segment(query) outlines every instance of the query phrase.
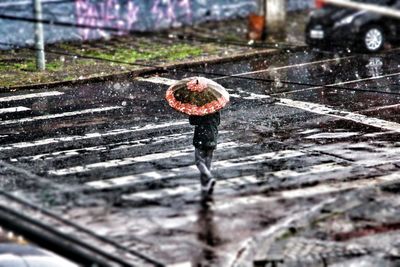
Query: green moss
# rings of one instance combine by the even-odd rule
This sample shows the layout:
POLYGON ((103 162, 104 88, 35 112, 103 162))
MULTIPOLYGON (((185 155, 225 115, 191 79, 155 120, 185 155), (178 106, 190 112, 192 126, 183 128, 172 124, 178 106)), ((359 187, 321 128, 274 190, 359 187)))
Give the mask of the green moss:
MULTIPOLYGON (((34 60, 27 60, 22 62, 14 63, 10 63, 0 62, 0 71, 12 71, 10 72, 18 71, 22 71, 35 72, 36 70, 36 61, 34 60)), ((57 61, 53 61, 53 62, 46 63, 46 70, 52 72, 60 70, 63 64, 61 62, 57 61)))
POLYGON ((10 66, 17 70, 26 71, 35 71, 36 69, 36 65, 34 61, 32 60, 27 60, 29 61, 24 61, 20 63, 15 63, 12 65, 10 66))
POLYGON ((64 64, 63 63, 63 62, 56 60, 58 61, 54 61, 47 63, 46 64, 46 69, 47 71, 51 71, 53 72, 58 71, 62 69, 64 64))
POLYGON ((160 42, 143 38, 136 38, 134 39, 112 40, 108 42, 97 43, 94 45, 90 43, 85 44, 77 43, 60 43, 48 48, 48 51, 61 51, 64 53, 77 56, 63 56, 62 61, 59 54, 48 52, 46 54, 46 71, 42 72, 36 71, 36 66, 35 53, 29 49, 22 49, 15 51, 0 52, 0 75, 3 77, 0 80, 0 87, 6 87, 39 83, 59 81, 74 80, 83 77, 87 77, 100 76, 105 74, 118 73, 122 71, 130 71, 138 68, 138 66, 130 65, 139 62, 143 64, 153 65, 157 65, 161 63, 170 63, 186 59, 200 56, 204 54, 211 55, 216 54, 219 50, 218 46, 214 45, 206 44, 197 45, 193 44, 166 44, 164 39, 160 42), (95 58, 105 59, 107 60, 99 60, 95 58), (85 56, 94 58, 85 58, 85 56), (124 62, 128 64, 120 64, 124 62))
POLYGON ((136 50, 129 48, 119 48, 113 51, 104 51, 100 50, 94 51, 84 51, 83 54, 85 56, 99 58, 112 61, 125 62, 128 64, 133 63, 140 60, 142 61, 146 60, 165 59, 172 61, 175 60, 187 58, 191 56, 197 56, 203 54, 203 49, 197 47, 191 46, 184 44, 180 44, 167 47, 159 45, 154 45, 145 49, 140 49, 136 50))

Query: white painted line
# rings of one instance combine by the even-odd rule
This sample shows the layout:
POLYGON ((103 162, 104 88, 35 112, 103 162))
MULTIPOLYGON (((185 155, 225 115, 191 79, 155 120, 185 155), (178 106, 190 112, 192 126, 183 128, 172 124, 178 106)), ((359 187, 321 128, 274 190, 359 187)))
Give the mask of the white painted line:
POLYGON ((12 120, 0 121, 0 125, 21 124, 19 123, 33 122, 42 120, 46 120, 58 118, 71 117, 79 115, 88 114, 98 113, 113 110, 120 109, 124 108, 120 106, 112 106, 110 107, 106 107, 89 109, 77 111, 61 113, 57 114, 46 115, 20 119, 14 120, 12 120))
POLYGON ((122 195, 122 199, 125 200, 138 201, 148 200, 146 201, 153 200, 157 200, 170 197, 179 196, 185 194, 192 194, 199 193, 200 191, 200 184, 198 183, 196 184, 191 184, 187 186, 182 186, 152 191, 144 191, 136 193, 122 195))
POLYGON ((239 205, 253 205, 258 203, 262 203, 281 200, 284 199, 293 199, 307 197, 312 197, 318 195, 343 191, 355 189, 360 189, 372 187, 384 184, 393 181, 400 180, 400 173, 395 173, 390 175, 367 179, 361 179, 349 181, 342 181, 332 182, 328 184, 317 185, 315 186, 298 189, 293 189, 281 191, 275 191, 280 195, 271 197, 265 197, 258 195, 251 196, 245 197, 236 197, 227 201, 226 198, 221 199, 221 203, 214 204, 218 210, 225 210, 235 208, 239 205))
MULTIPOLYGON (((250 95, 246 97, 241 97, 240 95, 233 93, 235 94, 230 93, 229 96, 233 98, 239 98, 248 100, 265 99, 270 98, 270 96, 269 95, 265 95, 257 94, 242 90, 236 89, 226 89, 227 91, 232 92, 244 93, 250 95)), ((135 78, 139 81, 143 81, 152 83, 168 85, 168 86, 173 84, 177 82, 178 80, 157 77, 143 78, 139 78, 141 77, 137 78, 135 78)))
POLYGON ((391 131, 385 131, 383 132, 376 132, 365 134, 364 133, 363 137, 367 137, 371 138, 372 137, 376 137, 384 135, 396 133, 397 132, 391 131))
MULTIPOLYGON (((107 146, 103 145, 99 146, 94 146, 76 149, 71 149, 48 153, 34 155, 32 156, 18 157, 18 160, 27 160, 31 161, 42 160, 46 160, 50 159, 55 160, 66 159, 73 156, 82 154, 93 151, 104 151, 111 152, 117 150, 122 150, 143 147, 145 147, 163 144, 168 141, 176 141, 189 138, 193 135, 193 131, 176 134, 172 134, 163 136, 148 138, 140 139, 131 141, 121 142, 109 144, 107 146), (110 149, 110 145, 113 147, 110 149)), ((222 134, 226 131, 221 131, 220 134, 222 134)))
POLYGON ((328 59, 316 61, 302 63, 278 67, 274 67, 260 70, 256 71, 247 72, 235 74, 228 76, 219 77, 212 80, 219 80, 234 77, 238 77, 247 75, 263 73, 274 72, 280 70, 293 68, 297 68, 316 64, 331 62, 336 62, 344 59, 348 59, 356 56, 349 56, 347 57, 341 57, 328 59))
MULTIPOLYGON (((220 191, 222 191, 239 187, 249 186, 259 184, 264 182, 266 183, 270 175, 280 178, 296 178, 302 176, 306 176, 345 169, 352 167, 339 165, 336 163, 327 163, 325 164, 320 164, 312 166, 306 170, 300 172, 288 169, 275 172, 268 172, 264 173, 265 178, 258 177, 255 175, 244 176, 223 180, 217 181, 215 188, 216 195, 220 191)), ((124 195, 123 194, 122 199, 127 200, 155 200, 167 197, 175 197, 184 194, 198 194, 200 187, 199 182, 191 184, 172 188, 168 188, 157 190, 152 190, 124 195)))
POLYGON ((5 102, 23 100, 33 98, 37 98, 62 95, 65 93, 56 91, 52 91, 50 92, 36 93, 20 95, 16 95, 5 97, 0 97, 0 102, 5 102))
POLYGON ((307 139, 336 139, 347 138, 359 135, 359 133, 357 132, 328 132, 324 133, 319 133, 304 137, 307 139))
MULTIPOLYGON (((348 57, 342 57, 316 61, 296 64, 292 65, 288 65, 279 67, 274 67, 266 69, 255 71, 233 74, 229 76, 225 76, 212 79, 213 80, 219 80, 233 77, 237 77, 261 73, 278 71, 279 70, 292 68, 296 68, 317 64, 330 62, 335 61, 339 61, 344 59, 348 59, 353 57, 355 56, 350 56, 348 57)), ((170 79, 162 77, 154 76, 155 77, 144 78, 140 77, 136 78, 136 80, 141 81, 154 83, 159 84, 171 85, 177 82, 177 80, 170 79)))
POLYGON ((314 165, 310 167, 304 172, 300 172, 292 170, 283 170, 270 173, 272 175, 279 178, 295 177, 304 176, 326 172, 330 172, 349 168, 349 166, 346 166, 340 165, 336 163, 326 163, 322 164, 314 165))
MULTIPOLYGON (((349 120, 366 125, 382 129, 391 131, 400 132, 400 124, 375 118, 371 118, 364 115, 359 114, 346 111, 341 111, 319 104, 312 103, 308 102, 297 101, 289 99, 285 99, 281 98, 279 102, 274 103, 280 105, 302 109, 314 113, 335 117, 346 120, 349 120)), ((364 80, 368 80, 400 75, 400 71, 399 73, 393 74, 385 75, 352 81, 328 85, 326 86, 330 86, 355 82, 364 80)), ((252 93, 245 91, 251 96, 245 97, 240 98, 248 100, 261 99, 266 99, 271 97, 266 95, 252 93)), ((177 80, 168 79, 164 78, 161 80, 156 79, 157 82, 167 84, 173 83, 177 80)), ((151 78, 146 79, 141 79, 147 81, 152 82, 151 78)), ((238 90, 228 89, 230 91, 236 91, 238 90)))
POLYGON ((243 97, 239 95, 235 94, 230 94, 231 97, 244 99, 246 100, 250 100, 265 99, 272 98, 268 95, 263 95, 254 93, 239 89, 227 89, 228 92, 232 92, 243 93, 248 95, 250 96, 243 97))
POLYGON ((338 192, 352 189, 356 189, 375 186, 383 184, 389 182, 393 181, 400 180, 400 173, 395 173, 388 175, 374 178, 366 179, 360 179, 349 181, 339 181, 333 182, 326 184, 319 185, 312 187, 290 190, 280 192, 281 197, 286 199, 297 198, 309 197, 317 195, 338 192))
POLYGON ((20 106, 16 106, 18 107, 12 107, 0 109, 0 114, 11 113, 17 112, 21 112, 30 110, 31 109, 26 107, 20 106))
POLYGON ((385 106, 375 107, 368 109, 360 111, 359 111, 360 113, 369 112, 379 111, 382 110, 387 109, 400 107, 400 104, 392 104, 394 105, 389 105, 385 106))
POLYGON ((179 80, 174 80, 172 79, 155 76, 154 77, 144 78, 140 77, 134 78, 138 81, 148 82, 158 84, 170 85, 169 86, 174 84, 179 80))
POLYGON ((324 115, 333 117, 341 119, 353 121, 365 125, 382 129, 391 131, 400 132, 400 124, 394 122, 386 121, 381 119, 368 117, 367 116, 346 111, 342 111, 336 110, 330 107, 319 104, 312 103, 293 100, 289 99, 285 99, 281 98, 279 102, 274 104, 285 106, 301 109, 312 113, 324 115))
MULTIPOLYGON (((126 158, 94 163, 83 166, 78 166, 62 169, 48 171, 49 175, 54 175, 58 176, 75 174, 80 173, 88 172, 92 171, 96 169, 105 169, 123 166, 132 165, 136 163, 149 162, 149 161, 162 160, 168 158, 189 156, 193 153, 194 149, 193 147, 181 150, 173 150, 166 152, 149 154, 147 155, 135 157, 130 157, 126 158)), ((246 144, 242 145, 235 142, 229 142, 225 143, 218 144, 218 149, 227 149, 241 147, 245 146, 249 146, 252 144, 246 144)))
POLYGON ((169 128, 173 126, 178 126, 189 125, 188 119, 181 121, 174 121, 165 123, 151 124, 147 124, 144 126, 139 126, 133 127, 126 129, 116 129, 103 133, 96 132, 94 133, 88 133, 84 135, 66 136, 67 137, 51 138, 45 139, 29 142, 24 142, 9 144, 5 146, 0 146, 0 151, 16 149, 17 148, 25 148, 39 146, 46 146, 50 144, 60 143, 64 142, 85 140, 89 139, 102 138, 110 136, 116 136, 121 134, 134 133, 149 130, 156 130, 165 128, 169 128))
MULTIPOLYGON (((185 174, 190 175, 198 172, 196 165, 189 165, 191 166, 169 169, 170 170, 154 171, 139 174, 113 178, 106 180, 88 182, 86 185, 97 189, 103 189, 116 187, 130 185, 140 182, 152 180, 159 180, 174 177, 181 174, 185 174)), ((305 154, 299 151, 287 150, 282 151, 265 153, 261 154, 238 158, 214 162, 213 167, 214 171, 219 169, 223 169, 236 168, 253 164, 263 163, 266 160, 281 159, 301 156, 305 154)))
POLYGON ((290 94, 294 93, 307 91, 325 88, 328 87, 333 87, 345 85, 354 83, 367 81, 374 80, 378 80, 384 78, 393 77, 391 76, 396 76, 400 75, 400 71, 396 73, 378 76, 365 78, 354 80, 330 84, 325 85, 321 86, 316 86, 310 87, 303 89, 296 90, 285 92, 280 92, 272 94, 270 95, 276 96, 274 95, 290 94))

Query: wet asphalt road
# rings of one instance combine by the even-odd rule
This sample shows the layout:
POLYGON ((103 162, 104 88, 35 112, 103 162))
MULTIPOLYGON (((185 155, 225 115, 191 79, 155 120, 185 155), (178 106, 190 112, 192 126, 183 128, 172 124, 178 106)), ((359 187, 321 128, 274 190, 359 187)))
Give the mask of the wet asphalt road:
MULTIPOLYGON (((209 66, 183 69, 140 78, 79 86, 16 92, 0 95, 0 170, 2 188, 50 210, 122 245, 166 264, 189 262, 196 266, 231 266, 237 257, 243 242, 261 233, 277 222, 297 212, 304 212, 326 198, 356 188, 381 183, 376 177, 398 173, 399 149, 400 50, 392 50, 379 55, 344 54, 310 51, 285 52, 264 57, 209 66), (199 193, 198 172, 193 163, 192 130, 186 117, 170 109, 163 98, 164 92, 175 79, 197 75, 213 78, 227 88, 232 96, 230 106, 222 112, 219 144, 213 163, 213 170, 218 180, 213 200, 206 205, 201 204, 199 193)), ((117 252, 110 250, 132 264, 139 263, 138 257, 117 252)), ((66 232, 80 236, 79 230, 73 229, 66 232)))

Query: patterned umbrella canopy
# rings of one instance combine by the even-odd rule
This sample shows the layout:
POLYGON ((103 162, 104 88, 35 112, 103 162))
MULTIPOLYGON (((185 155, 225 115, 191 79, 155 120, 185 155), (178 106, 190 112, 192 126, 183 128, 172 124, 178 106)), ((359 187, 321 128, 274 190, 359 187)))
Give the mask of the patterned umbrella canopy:
POLYGON ((192 77, 181 80, 169 87, 166 93, 166 99, 171 107, 188 115, 202 116, 214 113, 226 106, 229 101, 229 94, 221 85, 209 79, 202 77, 192 77))

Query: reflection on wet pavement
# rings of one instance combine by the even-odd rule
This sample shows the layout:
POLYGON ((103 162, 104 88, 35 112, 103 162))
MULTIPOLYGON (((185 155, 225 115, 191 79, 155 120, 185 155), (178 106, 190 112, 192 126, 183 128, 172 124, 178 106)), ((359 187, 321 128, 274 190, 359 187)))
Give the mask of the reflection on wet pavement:
POLYGON ((194 259, 193 266, 200 266, 204 267, 209 266, 218 266, 218 256, 217 258, 218 250, 218 246, 221 242, 220 233, 229 234, 223 231, 219 232, 217 224, 213 221, 215 220, 214 215, 212 199, 207 201, 203 200, 200 204, 198 208, 197 229, 198 233, 197 235, 198 239, 203 247, 199 256, 194 259))

